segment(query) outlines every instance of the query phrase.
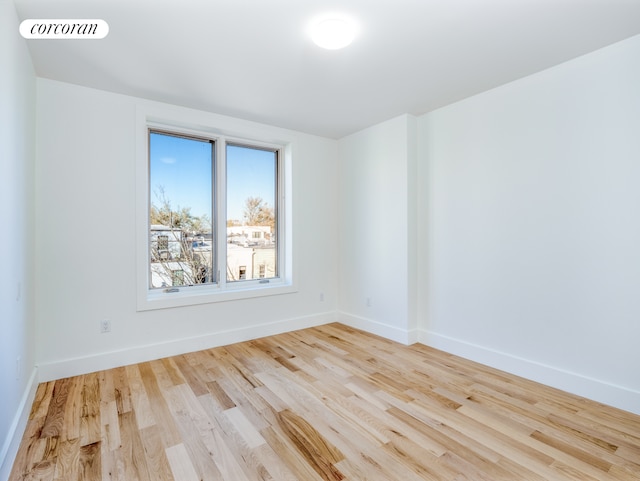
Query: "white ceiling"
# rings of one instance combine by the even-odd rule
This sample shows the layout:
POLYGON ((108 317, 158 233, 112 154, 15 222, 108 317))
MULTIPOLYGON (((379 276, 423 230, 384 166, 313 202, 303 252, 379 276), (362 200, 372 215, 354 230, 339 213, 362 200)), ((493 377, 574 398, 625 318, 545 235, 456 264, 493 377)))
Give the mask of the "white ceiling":
POLYGON ((338 138, 403 113, 420 114, 552 66, 640 33, 640 0, 128 0, 14 0, 20 18, 100 18, 109 23, 110 31, 104 40, 28 40, 28 44, 38 76, 229 115, 329 137, 338 138), (341 51, 322 51, 310 41, 306 29, 311 18, 328 11, 344 12, 357 20, 361 31, 352 45, 341 51))

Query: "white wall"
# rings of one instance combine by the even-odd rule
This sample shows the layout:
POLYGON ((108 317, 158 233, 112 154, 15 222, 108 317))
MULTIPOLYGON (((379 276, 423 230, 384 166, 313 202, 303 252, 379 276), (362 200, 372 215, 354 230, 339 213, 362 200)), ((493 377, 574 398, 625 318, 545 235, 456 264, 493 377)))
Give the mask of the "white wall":
POLYGON ((424 246, 419 255, 420 318, 425 342, 640 414, 640 231, 640 36, 631 39, 420 117, 419 122, 419 245, 424 246))
MULTIPOLYGON (((41 379, 49 379, 242 340, 321 323, 333 320, 337 304, 337 239, 335 219, 337 208, 335 180, 337 145, 335 141, 288 131, 287 136, 296 136, 293 164, 294 202, 294 243, 298 293, 143 312, 136 312, 135 122, 137 105, 153 103, 138 99, 38 78, 38 153, 36 165, 36 219, 38 230, 36 245, 38 352, 41 379), (99 334, 100 319, 111 319, 112 333, 99 334), (121 233, 119 237, 105 236, 104 232, 121 233)), ((261 126, 198 111, 197 118, 210 120, 213 125, 223 124, 261 126)))
POLYGON ((0 230, 0 264, 2 271, 0 278, 0 479, 7 479, 30 408, 30 400, 34 392, 35 384, 34 311, 33 271, 34 205, 33 175, 35 132, 35 77, 25 41, 18 34, 18 19, 12 2, 0 0, 0 230))
POLYGON ((410 208, 409 196, 416 191, 416 161, 415 144, 416 120, 413 116, 402 115, 339 140, 340 166, 338 176, 340 197, 339 234, 339 280, 340 292, 339 305, 341 321, 404 343, 414 342, 416 337, 415 290, 415 272, 409 260, 414 246, 409 237, 415 225, 415 209, 410 208))

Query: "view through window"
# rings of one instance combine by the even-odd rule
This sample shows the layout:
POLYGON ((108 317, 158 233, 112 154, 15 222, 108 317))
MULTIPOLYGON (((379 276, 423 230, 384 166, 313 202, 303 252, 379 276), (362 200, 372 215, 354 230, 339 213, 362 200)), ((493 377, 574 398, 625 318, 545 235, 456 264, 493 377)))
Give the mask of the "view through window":
POLYGON ((209 284, 223 285, 254 280, 265 282, 279 276, 277 243, 278 223, 278 150, 185 135, 168 132, 149 130, 149 285, 151 289, 164 289, 168 292, 176 291, 182 286, 209 284), (215 176, 223 174, 225 182, 219 182, 215 176), (227 271, 221 279, 219 270, 227 271), (217 149, 217 143, 223 143, 222 148, 217 149))
POLYGON ((277 195, 277 151, 260 149, 241 145, 228 144, 226 148, 227 208, 227 281, 232 282, 240 280, 277 277, 277 252, 276 247, 277 227, 275 210, 277 195))
POLYGON ((150 237, 150 287, 157 288, 210 283, 215 281, 213 218, 213 196, 215 145, 214 141, 151 131, 149 137, 150 202, 149 215, 150 237))

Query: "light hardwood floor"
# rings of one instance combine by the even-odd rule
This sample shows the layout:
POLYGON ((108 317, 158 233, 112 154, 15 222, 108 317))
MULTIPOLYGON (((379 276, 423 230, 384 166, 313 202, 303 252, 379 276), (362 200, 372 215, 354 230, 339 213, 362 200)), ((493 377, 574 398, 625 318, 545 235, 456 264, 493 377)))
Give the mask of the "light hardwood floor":
POLYGON ((420 345, 408 347, 337 324, 330 325, 40 384, 10 480, 225 480, 229 481, 352 480, 401 481, 434 480, 640 480, 640 416, 608 407, 420 345))

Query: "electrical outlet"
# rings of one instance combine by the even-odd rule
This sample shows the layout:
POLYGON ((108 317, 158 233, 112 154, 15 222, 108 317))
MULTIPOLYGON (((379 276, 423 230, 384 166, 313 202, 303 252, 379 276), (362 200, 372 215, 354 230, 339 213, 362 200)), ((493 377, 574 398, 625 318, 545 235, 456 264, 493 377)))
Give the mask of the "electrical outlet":
POLYGON ((319 300, 320 302, 324 302, 324 294, 322 291, 319 296, 319 300))
POLYGON ((367 297, 366 300, 366 305, 367 307, 371 307, 372 306, 372 302, 370 297, 367 297))
POLYGON ((111 331, 111 327, 110 320, 104 320, 100 321, 100 332, 103 333, 108 333, 111 331))

